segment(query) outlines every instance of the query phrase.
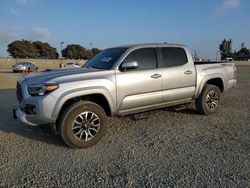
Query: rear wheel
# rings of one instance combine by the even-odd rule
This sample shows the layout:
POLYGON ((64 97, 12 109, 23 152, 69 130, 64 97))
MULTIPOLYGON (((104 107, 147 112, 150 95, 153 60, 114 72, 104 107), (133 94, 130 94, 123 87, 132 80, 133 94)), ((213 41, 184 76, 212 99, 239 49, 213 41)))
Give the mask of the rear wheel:
POLYGON ((208 115, 215 113, 219 108, 220 103, 221 99, 221 92, 219 88, 213 85, 206 84, 203 89, 203 90, 198 98, 195 100, 196 108, 199 112, 203 114, 208 115))
POLYGON ((101 140, 106 131, 106 115, 103 109, 98 105, 92 102, 86 101, 81 101, 83 102, 78 102, 74 104, 67 108, 61 117, 59 125, 59 129, 60 135, 64 141, 67 145, 73 148, 84 148, 89 147, 95 144, 101 140))

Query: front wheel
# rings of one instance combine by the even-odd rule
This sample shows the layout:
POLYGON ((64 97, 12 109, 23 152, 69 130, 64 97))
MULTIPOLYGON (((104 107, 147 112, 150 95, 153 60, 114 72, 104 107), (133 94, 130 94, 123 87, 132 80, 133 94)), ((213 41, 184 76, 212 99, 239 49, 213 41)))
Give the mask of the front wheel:
POLYGON ((84 148, 89 147, 95 144, 101 140, 106 131, 106 115, 103 109, 98 105, 92 102, 86 101, 82 101, 74 104, 68 107, 65 111, 61 117, 59 125, 59 129, 60 135, 64 141, 67 145, 73 148, 84 148))
POLYGON ((213 114, 213 113, 217 112, 218 109, 220 104, 221 98, 221 92, 219 88, 213 85, 206 84, 203 89, 200 95, 195 101, 196 109, 201 113, 207 115, 213 114))

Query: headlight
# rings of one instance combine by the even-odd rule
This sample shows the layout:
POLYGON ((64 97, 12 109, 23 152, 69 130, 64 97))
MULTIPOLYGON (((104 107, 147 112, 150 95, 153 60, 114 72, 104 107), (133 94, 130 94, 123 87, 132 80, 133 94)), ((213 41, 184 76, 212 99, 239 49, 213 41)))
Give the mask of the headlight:
POLYGON ((42 84, 38 85, 32 85, 28 87, 28 93, 32 96, 42 96, 47 94, 55 90, 59 87, 57 84, 42 84))

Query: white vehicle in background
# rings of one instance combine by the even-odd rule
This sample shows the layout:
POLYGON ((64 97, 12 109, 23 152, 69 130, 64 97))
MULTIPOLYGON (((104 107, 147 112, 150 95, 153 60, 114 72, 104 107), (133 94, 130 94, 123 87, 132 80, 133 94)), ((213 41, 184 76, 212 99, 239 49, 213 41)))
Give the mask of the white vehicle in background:
POLYGON ((228 58, 230 57, 226 58, 226 61, 233 61, 233 58, 228 58))
POLYGON ((22 72, 26 70, 29 72, 33 72, 38 71, 38 66, 32 63, 28 62, 19 62, 17 63, 12 66, 12 70, 14 73, 18 72, 22 72))
POLYGON ((64 66, 64 68, 81 68, 81 65, 79 63, 69 62, 71 63, 66 63, 64 66))

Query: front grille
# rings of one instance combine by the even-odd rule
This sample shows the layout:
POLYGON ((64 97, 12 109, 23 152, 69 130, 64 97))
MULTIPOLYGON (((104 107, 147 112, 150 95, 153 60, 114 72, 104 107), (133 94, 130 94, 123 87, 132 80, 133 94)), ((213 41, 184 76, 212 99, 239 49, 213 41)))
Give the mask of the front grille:
POLYGON ((22 90, 21 86, 19 82, 17 82, 16 91, 17 98, 20 104, 22 102, 23 98, 22 90))

